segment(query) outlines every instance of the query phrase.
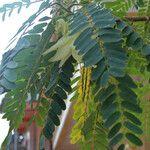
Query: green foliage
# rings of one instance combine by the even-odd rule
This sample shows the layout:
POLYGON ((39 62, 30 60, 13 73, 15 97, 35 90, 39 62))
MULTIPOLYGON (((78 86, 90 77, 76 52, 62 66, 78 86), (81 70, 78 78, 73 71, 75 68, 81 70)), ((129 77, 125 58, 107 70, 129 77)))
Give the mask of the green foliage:
POLYGON ((82 12, 77 12, 73 19, 74 21, 71 25, 71 34, 75 33, 79 31, 82 31, 80 35, 76 40, 74 43, 79 55, 82 55, 82 59, 86 67, 93 65, 94 65, 100 61, 105 63, 105 68, 103 73, 102 74, 102 78, 100 82, 101 82, 102 86, 105 86, 111 75, 118 77, 124 76, 124 67, 125 69, 127 59, 125 51, 123 47, 122 46, 123 41, 122 40, 122 36, 119 30, 115 29, 116 19, 109 11, 103 9, 103 7, 95 7, 95 5, 89 5, 87 8, 83 10, 85 14, 85 16, 82 12), (88 18, 92 18, 89 21, 88 18), (104 18, 105 15, 107 19, 104 18), (82 42, 82 46, 80 46, 81 44, 82 42), (90 55, 90 60, 89 58, 90 55))
MULTIPOLYGON (((28 95, 30 94, 32 100, 36 100, 36 95, 41 92, 41 89, 45 83, 43 83, 39 82, 42 81, 47 80, 48 72, 45 74, 46 69, 50 70, 47 68, 39 68, 43 66, 42 65, 43 60, 42 55, 40 55, 41 51, 46 49, 45 48, 46 44, 48 44, 50 38, 53 32, 53 26, 50 22, 46 28, 42 35, 34 34, 26 35, 20 40, 23 41, 27 41, 29 44, 24 46, 23 43, 19 45, 19 44, 15 47, 7 57, 3 57, 3 62, 6 62, 6 64, 7 68, 11 68, 11 72, 8 72, 11 78, 10 79, 8 75, 6 76, 2 76, 1 81, 1 87, 6 91, 11 90, 6 96, 9 100, 5 105, 4 111, 5 115, 4 114, 3 118, 7 118, 10 122, 10 131, 15 128, 17 128, 20 124, 24 115, 24 112, 26 104, 26 100, 28 99, 28 95), (18 65, 17 65, 11 61, 15 61, 18 65), (6 80, 8 82, 3 82, 3 80, 5 81, 6 80), (16 81, 13 81, 15 77, 16 81), (14 118, 13 116, 19 116, 14 118), (28 47, 30 46, 28 45, 34 45, 32 46, 28 47), (8 64, 7 62, 7 58, 8 60, 8 64)), ((5 56, 8 52, 4 54, 5 56)))
POLYGON ((58 115, 61 115, 62 111, 66 109, 66 106, 64 100, 67 99, 67 93, 71 92, 72 89, 70 85, 71 81, 70 79, 73 77, 74 67, 73 65, 74 61, 74 60, 71 56, 62 67, 63 68, 58 68, 58 64, 57 66, 57 70, 56 71, 56 66, 54 66, 53 71, 55 72, 51 72, 53 77, 54 74, 55 76, 50 79, 55 79, 50 81, 45 93, 47 97, 51 99, 51 102, 49 107, 48 110, 46 121, 46 123, 43 130, 43 134, 49 139, 50 138, 52 138, 55 126, 59 126, 60 125, 60 121, 58 117, 58 115), (68 69, 69 68, 71 69, 68 69))
POLYGON ((100 121, 100 117, 99 119, 98 116, 97 112, 92 112, 84 124, 83 129, 82 128, 85 138, 82 144, 82 149, 85 150, 95 149, 96 150, 100 149, 102 150, 106 150, 108 149, 107 145, 108 145, 107 135, 107 131, 102 125, 100 121))
POLYGON ((150 7, 149 9, 150 5, 149 7, 150 1, 148 0, 143 0, 143 3, 141 3, 142 8, 141 6, 139 9, 139 15, 149 15, 150 13, 150 7))
MULTIPOLYGON (((36 112, 32 119, 43 129, 42 134, 48 139, 52 138, 56 126, 60 125, 61 121, 59 117, 66 108, 65 100, 70 93, 74 93, 73 98, 75 102, 73 119, 76 121, 71 133, 71 143, 77 143, 82 150, 99 149, 105 150, 116 147, 120 150, 124 150, 126 142, 138 146, 142 146, 142 136, 150 137, 150 128, 149 93, 150 87, 149 83, 150 69, 150 49, 149 30, 148 23, 144 21, 144 29, 143 23, 131 24, 122 19, 131 7, 136 7, 139 11, 139 15, 149 15, 149 0, 124 1, 116 0, 114 1, 99 1, 95 3, 90 3, 90 1, 81 1, 80 3, 70 1, 51 3, 47 1, 42 2, 38 11, 25 21, 17 33, 10 42, 10 46, 16 38, 18 41, 15 47, 4 54, 0 70, 0 93, 7 93, 4 100, 5 105, 3 109, 4 115, 3 117, 10 121, 10 131, 18 127, 21 122, 23 117, 27 99, 30 95, 31 99, 31 103, 36 100, 37 104, 35 108, 36 112), (33 24, 39 16, 46 10, 56 6, 51 12, 53 14, 52 18, 45 16, 39 19, 37 24, 33 26, 33 24), (81 7, 73 9, 75 5, 80 5, 81 7), (77 72, 81 75, 74 76, 77 72), (111 7, 112 11, 107 9, 111 7), (60 13, 59 17, 56 15, 60 13)), ((16 3, 9 5, 4 5, 0 11, 5 14, 4 9, 12 11, 15 8, 19 8, 19 12, 24 2, 29 7, 30 1, 22 1, 20 4, 16 3)))
MULTIPOLYGON (((109 147, 111 148, 122 141, 125 136, 127 132, 135 135, 139 135, 143 134, 143 131, 142 131, 140 126, 141 124, 135 114, 143 113, 142 112, 142 110, 139 105, 138 101, 137 96, 132 89, 132 87, 136 87, 135 83, 133 81, 129 76, 125 76, 124 78, 117 78, 117 82, 113 85, 109 85, 106 89, 100 89, 97 93, 95 97, 95 101, 99 101, 101 104, 101 114, 103 118, 104 122, 104 127, 109 129, 108 135, 109 143, 109 147), (137 122, 139 123, 139 125, 134 123, 137 122)), ((127 139, 133 143, 136 144, 134 141, 130 140, 130 137, 129 140, 127 135, 127 139)))
POLYGON ((139 9, 144 11, 148 9, 145 7, 149 6, 147 4, 149 0, 128 0, 124 1, 120 0, 110 0, 106 1, 102 1, 102 5, 103 3, 107 8, 111 8, 114 14, 120 17, 123 17, 127 15, 129 11, 130 13, 132 10, 136 12, 137 12, 138 8, 139 9))

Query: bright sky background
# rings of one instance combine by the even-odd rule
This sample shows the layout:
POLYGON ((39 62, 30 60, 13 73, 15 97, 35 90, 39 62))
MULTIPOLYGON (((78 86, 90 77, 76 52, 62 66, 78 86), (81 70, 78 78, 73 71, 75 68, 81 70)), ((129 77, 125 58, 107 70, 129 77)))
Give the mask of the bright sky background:
MULTIPOLYGON (((37 7, 38 8, 36 4, 32 4, 28 9, 24 8, 22 8, 22 10, 20 14, 18 15, 15 10, 14 12, 13 12, 11 17, 6 17, 6 20, 3 22, 2 23, 1 16, 0 14, 0 61, 2 57, 3 52, 4 54, 4 49, 5 49, 8 43, 8 42, 13 36, 16 32, 17 30, 22 24, 25 20, 27 20, 30 15, 37 11, 37 7)), ((7 134, 8 128, 8 122, 5 120, 3 120, 1 119, 2 115, 0 113, 0 147, 3 140, 7 134)), ((4 3, 11 3, 15 1, 20 1, 18 0, 0 0, 0 6, 1 8, 4 3)), ((1 102, 2 96, 0 96, 0 104, 1 102)))

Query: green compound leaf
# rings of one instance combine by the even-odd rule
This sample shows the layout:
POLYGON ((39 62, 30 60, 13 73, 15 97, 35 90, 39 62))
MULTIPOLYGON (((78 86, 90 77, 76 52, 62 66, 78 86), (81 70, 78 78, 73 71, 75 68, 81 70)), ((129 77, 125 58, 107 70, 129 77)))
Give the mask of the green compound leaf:
POLYGON ((124 114, 127 118, 128 119, 135 124, 139 125, 143 124, 141 122, 136 116, 129 112, 125 111, 124 114))
POLYGON ((121 106, 128 110, 136 113, 142 113, 142 109, 137 105, 126 101, 123 101, 121 105, 123 105, 121 106))
POLYGON ((4 78, 0 80, 0 84, 4 87, 5 87, 9 90, 12 90, 16 88, 16 85, 13 83, 4 78))
POLYGON ((140 134, 143 134, 143 132, 139 127, 132 123, 131 122, 125 121, 124 124, 125 127, 134 133, 142 135, 140 134))
POLYGON ((111 127, 115 122, 116 124, 116 121, 120 118, 121 114, 120 112, 116 112, 114 113, 105 121, 104 126, 107 128, 111 127))
POLYGON ((105 69, 105 66, 104 59, 100 60, 102 61, 99 61, 96 67, 97 68, 94 68, 91 76, 92 80, 96 80, 101 76, 105 69))
POLYGON ((150 55, 150 45, 144 45, 142 49, 142 51, 143 55, 148 56, 146 55, 150 55))
POLYGON ((118 150, 125 150, 125 146, 126 145, 122 144, 118 147, 118 150))
POLYGON ((110 130, 108 134, 108 138, 110 139, 116 135, 120 130, 122 126, 121 123, 118 123, 114 125, 110 130))
POLYGON ((126 138, 132 143, 138 146, 142 146, 143 144, 141 140, 136 136, 135 135, 130 133, 126 133, 126 138))
POLYGON ((113 138, 109 143, 109 147, 112 148, 113 147, 121 141, 123 137, 123 134, 121 133, 119 133, 114 137, 113 138))

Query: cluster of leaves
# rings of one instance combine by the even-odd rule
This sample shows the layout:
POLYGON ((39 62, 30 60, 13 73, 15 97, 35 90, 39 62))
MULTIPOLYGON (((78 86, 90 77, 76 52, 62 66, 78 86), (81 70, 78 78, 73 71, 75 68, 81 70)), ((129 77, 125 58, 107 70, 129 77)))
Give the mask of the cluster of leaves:
POLYGON ((148 64, 146 59, 141 56, 140 54, 131 52, 130 54, 128 66, 127 71, 130 74, 135 78, 135 80, 137 87, 134 91, 135 91, 139 98, 141 102, 141 107, 143 111, 143 113, 139 115, 138 116, 142 123, 142 126, 141 126, 144 132, 146 138, 149 139, 150 134, 149 131, 150 131, 149 126, 149 93, 150 86, 149 83, 149 69, 147 68, 147 64, 148 64))
MULTIPOLYGON (((66 109, 66 105, 64 101, 65 100, 67 99, 67 93, 70 93, 72 89, 70 85, 71 81, 71 79, 73 76, 74 71, 74 67, 73 63, 75 63, 75 61, 71 56, 61 68, 57 68, 58 66, 58 65, 53 68, 54 69, 51 73, 51 78, 48 86, 45 92, 46 96, 52 100, 49 107, 46 120, 45 121, 45 125, 43 131, 43 133, 47 139, 48 139, 52 138, 55 127, 60 125, 60 121, 58 115, 61 115, 62 111, 66 109), (59 73, 58 71, 59 69, 59 73)), ((42 112, 43 114, 43 111, 42 112)))
MULTIPOLYGON (((130 76, 126 74, 126 70, 129 58, 128 56, 129 54, 128 50, 132 49, 142 53, 143 57, 149 55, 150 46, 145 44, 142 38, 129 26, 124 22, 112 15, 109 10, 107 10, 101 6, 92 5, 92 4, 82 8, 82 11, 77 11, 73 18, 70 26, 71 30, 71 34, 76 34, 77 32, 81 32, 75 41, 74 44, 79 55, 81 55, 85 67, 90 67, 96 65, 92 73, 92 80, 91 82, 95 81, 97 90, 99 90, 95 96, 95 101, 100 101, 101 105, 100 111, 102 116, 104 125, 103 126, 108 130, 109 148, 112 148, 122 141, 122 139, 126 139, 130 142, 138 146, 142 146, 142 142, 138 136, 143 134, 141 127, 141 121, 137 118, 135 114, 141 114, 142 110, 140 105, 141 101, 139 101, 135 92, 135 91, 131 89, 137 87, 130 76)), ((126 145, 122 144, 117 149, 124 149, 126 145)))
POLYGON ((150 1, 148 0, 144 0, 141 5, 142 7, 139 8, 139 10, 138 14, 141 15, 145 15, 149 16, 150 12, 150 1))
POLYGON ((106 1, 102 1, 102 4, 104 4, 108 7, 106 8, 111 8, 116 15, 122 17, 126 16, 130 11, 134 13, 134 11, 138 11, 137 10, 142 8, 142 10, 146 10, 148 8, 144 8, 144 6, 149 6, 147 5, 146 5, 148 1, 149 0, 129 0, 123 1, 119 0, 115 0, 111 1, 113 0, 110 0, 106 1))
POLYGON ((101 121, 103 121, 98 117, 101 117, 97 114, 100 112, 96 111, 96 112, 93 111, 89 116, 86 121, 82 129, 82 131, 84 135, 84 141, 83 141, 81 146, 83 150, 88 150, 92 149, 96 150, 100 149, 103 150, 107 150, 108 148, 108 141, 107 136, 108 132, 107 131, 103 126, 101 121))
POLYGON ((4 54, 1 66, 1 67, 5 69, 1 69, 2 72, 0 81, 1 85, 1 93, 8 92, 6 95, 8 101, 5 105, 3 112, 6 114, 2 117, 10 121, 10 133, 12 129, 17 128, 20 124, 24 115, 24 111, 26 106, 26 99, 27 101, 30 94, 30 99, 35 100, 37 100, 37 96, 42 92, 43 86, 45 86, 49 83, 45 82, 45 81, 49 79, 49 70, 50 70, 48 61, 44 61, 42 54, 43 50, 47 47, 49 43, 49 39, 50 39, 54 31, 54 28, 51 22, 49 23, 40 23, 22 37, 19 41, 14 49, 9 51, 4 54), (38 31, 34 33, 33 31, 38 28, 38 31), (14 119, 13 115, 14 116, 19 116, 14 119), (43 30, 43 27, 47 27, 45 28, 43 30), (46 67, 44 66, 47 65, 46 67))
POLYGON ((124 137, 128 139, 128 140, 136 145, 140 146, 143 144, 142 143, 136 134, 140 136, 143 132, 140 128, 141 123, 139 119, 137 118, 135 114, 142 113, 142 110, 139 105, 139 100, 138 102, 137 96, 132 89, 137 87, 129 76, 125 76, 124 78, 118 78, 116 85, 112 85, 110 84, 106 89, 102 89, 98 91, 95 97, 96 102, 98 99, 101 103, 101 111, 104 122, 104 127, 108 129, 109 129, 108 135, 109 141, 109 147, 112 148, 121 141, 124 137))
MULTIPOLYGON (((132 18, 133 17, 137 17, 141 16, 144 17, 149 17, 150 11, 150 1, 148 0, 125 0, 127 1, 116 0, 110 1, 112 0, 108 1, 102 1, 102 4, 106 5, 106 7, 112 9, 113 13, 114 14, 124 19, 123 17, 127 16, 132 18)), ((150 30, 150 23, 147 19, 147 21, 129 22, 127 23, 130 23, 139 34, 142 35, 146 38, 147 36, 147 40, 149 40, 150 30)), ((126 21, 128 21, 127 19, 126 21)))
POLYGON ((71 134, 71 143, 79 143, 82 149, 100 149, 104 150, 117 146, 119 150, 125 150, 126 141, 140 147, 143 144, 141 138, 145 129, 142 124, 143 121, 138 119, 139 115, 142 119, 146 112, 144 111, 149 102, 143 100, 145 95, 140 94, 142 90, 147 94, 149 88, 149 84, 148 80, 150 63, 150 49, 149 40, 145 40, 130 26, 119 18, 119 13, 122 17, 126 11, 133 5, 143 6, 144 1, 123 1, 117 0, 113 2, 105 2, 105 7, 98 3, 89 3, 89 1, 81 1, 82 7, 73 13, 69 10, 62 6, 62 2, 58 5, 68 12, 64 15, 72 14, 66 20, 66 22, 55 13, 51 20, 48 16, 41 18, 38 23, 32 29, 28 30, 39 15, 54 4, 47 1, 42 3, 38 11, 29 18, 22 26, 12 40, 16 38, 22 31, 23 33, 19 38, 18 42, 15 48, 5 53, 1 64, 0 75, 0 89, 1 93, 8 92, 6 95, 7 101, 3 110, 5 114, 2 118, 7 118, 10 122, 10 131, 18 127, 23 117, 27 99, 30 94, 31 100, 37 100, 36 113, 33 118, 39 126, 43 127, 43 133, 47 139, 52 138, 55 127, 60 125, 59 115, 61 115, 62 110, 66 110, 65 100, 72 89, 71 85, 80 79, 78 78, 72 81, 73 74, 77 71, 74 66, 81 63, 81 77, 77 89, 74 118, 76 122, 71 134), (146 76, 145 83, 141 79, 140 82, 133 80, 136 74, 141 78, 146 76), (112 10, 117 8, 117 16, 114 16, 111 11, 105 8, 112 6, 112 10), (147 84, 147 89, 142 88, 147 84), (141 71, 144 65, 144 73, 141 71), (137 62, 136 58, 142 60, 137 62))

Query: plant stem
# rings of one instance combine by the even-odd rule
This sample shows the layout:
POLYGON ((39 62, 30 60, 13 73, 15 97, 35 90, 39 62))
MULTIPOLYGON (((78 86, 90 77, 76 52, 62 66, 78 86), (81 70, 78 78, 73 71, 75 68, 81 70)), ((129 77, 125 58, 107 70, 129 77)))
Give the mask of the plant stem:
POLYGON ((125 16, 124 19, 127 20, 135 22, 140 21, 150 21, 150 16, 125 16))

